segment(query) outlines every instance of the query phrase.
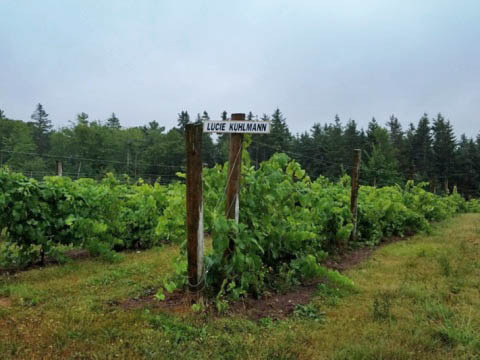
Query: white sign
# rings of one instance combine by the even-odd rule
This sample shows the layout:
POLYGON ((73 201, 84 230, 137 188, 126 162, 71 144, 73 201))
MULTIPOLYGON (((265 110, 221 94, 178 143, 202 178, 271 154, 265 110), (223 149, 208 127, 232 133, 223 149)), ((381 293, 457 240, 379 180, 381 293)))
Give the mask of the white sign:
POLYGON ((266 121, 205 121, 203 124, 203 131, 209 133, 244 133, 261 134, 265 134, 270 133, 271 123, 266 121))

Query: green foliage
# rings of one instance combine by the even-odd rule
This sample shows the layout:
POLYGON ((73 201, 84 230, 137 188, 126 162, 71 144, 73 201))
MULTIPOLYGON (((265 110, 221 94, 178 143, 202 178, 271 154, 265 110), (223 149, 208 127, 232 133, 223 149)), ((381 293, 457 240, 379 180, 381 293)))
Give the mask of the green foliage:
MULTIPOLYGON (((442 220, 460 212, 478 210, 478 201, 467 202, 455 191, 450 195, 441 197, 425 190, 425 183, 415 184, 410 180, 403 188, 397 185, 381 187, 361 186, 359 193, 357 235, 356 245, 349 242, 353 227, 350 209, 350 179, 346 175, 334 183, 321 176, 313 182, 301 165, 280 152, 256 168, 250 164, 248 153, 244 150, 240 199, 240 223, 225 218, 224 211, 227 166, 215 166, 204 171, 204 229, 212 235, 212 250, 205 258, 205 283, 208 290, 217 297, 217 305, 221 307, 227 297, 237 299, 248 294, 259 295, 271 288, 283 288, 301 283, 312 278, 324 278, 335 288, 354 288, 342 275, 327 270, 320 265, 329 252, 349 246, 375 245, 385 238, 429 229, 429 222, 442 220)), ((23 265, 50 254, 58 255, 57 246, 62 245, 86 248, 93 254, 115 262, 120 258, 113 250, 147 248, 164 243, 177 243, 185 250, 185 185, 177 181, 165 186, 146 184, 141 180, 129 185, 129 178, 122 182, 109 173, 100 182, 90 179, 72 180, 66 177, 47 177, 40 182, 2 168, 0 174, 0 229, 6 229, 2 264, 12 260, 23 265)), ((176 261, 174 275, 164 283, 164 289, 170 292, 186 284, 186 264, 184 254, 181 261, 176 261)), ((185 174, 177 173, 177 178, 184 178, 185 174)))
POLYGON ((294 314, 295 316, 299 318, 311 320, 318 322, 324 322, 325 320, 325 313, 320 311, 319 310, 314 304, 309 304, 303 305, 299 304, 295 307, 294 314))
POLYGON ((391 311, 392 305, 392 301, 393 297, 390 292, 383 292, 378 294, 374 298, 373 302, 372 311, 373 317, 375 321, 381 321, 390 320, 394 318, 394 317, 391 311))
POLYGON ((145 185, 140 181, 133 185, 122 184, 110 174, 99 183, 91 179, 82 179, 74 181, 66 177, 47 177, 41 182, 10 171, 6 169, 0 169, 0 229, 6 229, 6 240, 5 244, 7 256, 2 256, 2 261, 19 266, 24 266, 39 259, 43 261, 45 255, 59 256, 55 248, 59 245, 69 245, 86 248, 95 256, 100 256, 109 261, 119 260, 119 256, 111 250, 139 248, 148 248, 161 243, 161 237, 154 232, 166 198, 166 189, 158 185, 145 185))
MULTIPOLYGON (((276 154, 268 161, 262 163, 259 169, 250 167, 248 156, 242 170, 242 184, 240 196, 240 219, 238 224, 228 219, 213 206, 221 200, 225 181, 225 168, 218 167, 208 170, 205 177, 206 224, 211 230, 213 241, 213 250, 206 258, 207 275, 206 280, 208 288, 213 289, 220 294, 237 298, 249 293, 259 295, 268 288, 294 285, 313 277, 334 276, 319 265, 329 251, 347 245, 353 228, 350 210, 350 181, 347 176, 334 183, 322 177, 312 182, 300 165, 284 154, 276 154), (231 240, 234 244, 233 253, 229 251, 231 240)), ((429 222, 441 220, 466 209, 466 203, 456 192, 444 198, 425 191, 423 183, 416 185, 409 181, 404 188, 395 185, 381 188, 362 186, 359 193, 358 228, 358 245, 373 245, 390 236, 403 236, 410 233, 429 229, 429 222)))

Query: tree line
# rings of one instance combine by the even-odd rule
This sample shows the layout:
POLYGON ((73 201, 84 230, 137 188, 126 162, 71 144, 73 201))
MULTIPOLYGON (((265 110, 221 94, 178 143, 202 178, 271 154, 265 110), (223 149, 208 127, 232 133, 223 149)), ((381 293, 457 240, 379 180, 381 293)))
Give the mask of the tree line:
MULTIPOLYGON (((457 139, 451 123, 440 114, 432 118, 425 114, 415 124, 411 122, 405 130, 393 114, 383 126, 373 117, 366 129, 360 128, 352 118, 344 124, 337 115, 332 122, 315 123, 309 131, 293 135, 289 129, 285 117, 277 108, 271 115, 264 114, 260 117, 248 112, 247 120, 270 121, 272 125, 270 135, 252 135, 248 149, 252 164, 257 166, 276 152, 284 152, 298 161, 311 177, 324 176, 331 179, 336 179, 351 171, 354 149, 362 149, 361 183, 377 186, 400 184, 408 180, 428 181, 430 191, 438 193, 452 192, 454 186, 467 197, 480 196, 480 133, 475 140, 464 135, 457 139)), ((87 177, 100 178, 108 172, 164 183, 177 179, 176 172, 184 171, 185 157, 184 132, 186 123, 201 122, 211 119, 206 110, 192 119, 186 110, 178 113, 177 126, 168 130, 155 120, 144 126, 122 127, 120 120, 113 112, 106 120, 91 120, 86 112, 79 113, 69 126, 54 129, 48 114, 42 105, 38 103, 29 121, 11 120, 0 109, 0 165, 6 165, 15 170, 37 178, 55 173, 55 160, 62 160, 65 175, 76 177, 87 177)), ((203 134, 203 165, 210 166, 227 161, 228 155, 229 134, 218 135, 214 138, 209 134, 203 134)), ((220 116, 223 121, 229 118, 225 110, 220 116)))

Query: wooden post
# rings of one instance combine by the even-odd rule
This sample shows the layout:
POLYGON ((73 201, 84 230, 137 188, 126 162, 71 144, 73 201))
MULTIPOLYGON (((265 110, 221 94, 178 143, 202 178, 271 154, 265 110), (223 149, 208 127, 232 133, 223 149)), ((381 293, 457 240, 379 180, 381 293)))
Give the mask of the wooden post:
POLYGON ((203 129, 201 124, 186 124, 186 158, 187 162, 186 173, 186 210, 187 243, 188 277, 189 287, 191 291, 198 291, 202 289, 203 275, 204 234, 203 229, 203 210, 202 177, 202 137, 203 129))
POLYGON ((354 227, 350 237, 350 241, 356 241, 357 231, 357 220, 358 208, 357 204, 359 185, 359 177, 361 158, 361 149, 354 149, 354 163, 352 171, 351 184, 351 201, 350 208, 354 227))
MULTIPOLYGON (((238 224, 239 218, 239 196, 241 173, 242 154, 243 134, 241 133, 232 133, 230 141, 229 158, 229 166, 227 174, 226 195, 226 203, 225 214, 227 219, 234 219, 238 224)), ((238 113, 236 114, 231 114, 231 121, 245 121, 245 114, 238 113)), ((234 251, 234 240, 232 236, 229 242, 229 247, 224 255, 227 256, 234 251)))
POLYGON ((63 169, 62 162, 58 160, 56 160, 56 175, 61 177, 63 174, 63 169))

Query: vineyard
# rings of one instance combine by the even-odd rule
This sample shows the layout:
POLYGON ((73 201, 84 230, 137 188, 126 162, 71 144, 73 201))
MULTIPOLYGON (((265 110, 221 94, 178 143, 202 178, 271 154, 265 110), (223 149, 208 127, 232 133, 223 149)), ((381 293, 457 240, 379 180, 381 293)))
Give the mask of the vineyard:
POLYGON ((284 154, 277 154, 256 168, 250 164, 248 154, 243 158, 239 223, 225 217, 225 191, 228 165, 203 169, 203 191, 205 231, 208 237, 201 297, 188 297, 187 289, 185 174, 177 173, 178 181, 167 185, 153 184, 108 175, 103 180, 45 177, 41 182, 5 168, 0 170, 0 267, 2 271, 0 283, 0 350, 6 358, 105 358, 106 354, 122 358, 146 358, 309 359, 313 358, 362 359, 468 358, 480 352, 478 315, 478 214, 467 214, 451 219, 457 213, 480 213, 480 203, 476 200, 466 201, 455 191, 447 196, 439 196, 425 190, 425 183, 380 187, 361 186, 358 195, 357 234, 352 238, 353 223, 350 205, 351 179, 346 175, 336 183, 322 177, 312 180, 299 164, 284 154), (329 261, 346 253, 373 247, 392 237, 400 238, 418 232, 425 234, 382 247, 370 261, 340 273, 328 267, 329 261), (71 260, 68 254, 74 251, 89 252, 89 258, 71 260), (59 266, 37 266, 54 262, 59 266), (233 237, 233 252, 228 252, 233 237))
MULTIPOLYGON (((227 167, 218 165, 204 170, 204 194, 205 230, 212 238, 212 247, 205 259, 205 289, 213 295, 237 299, 248 294, 258 296, 266 291, 285 285, 295 285, 309 278, 317 277, 325 271, 321 264, 328 256, 348 249, 379 244, 385 238, 429 230, 431 222, 442 220, 461 212, 480 212, 480 203, 476 200, 465 201, 457 192, 442 197, 424 190, 426 184, 409 182, 402 186, 375 187, 363 186, 359 190, 357 235, 354 243, 349 241, 353 227, 350 209, 350 178, 345 176, 335 183, 321 177, 314 180, 309 178, 299 164, 284 154, 277 154, 256 169, 250 163, 247 155, 243 164, 239 224, 225 218, 224 202, 227 167), (225 255, 232 232, 235 240, 234 252, 227 259, 225 255)), ((4 269, 24 267, 53 258, 59 261, 65 260, 64 252, 69 249, 86 249, 93 255, 114 262, 120 260, 124 250, 145 249, 168 244, 176 244, 185 249, 185 183, 178 181, 167 185, 145 184, 141 180, 131 183, 126 179, 117 179, 111 174, 99 182, 89 179, 72 180, 66 177, 45 177, 43 181, 34 180, 4 168, 0 170, 0 228, 2 232, 0 267, 4 269)), ((168 291, 185 285, 186 260, 184 255, 171 260, 176 263, 176 275, 162 281, 168 291)), ((179 180, 186 175, 177 173, 179 180)))

